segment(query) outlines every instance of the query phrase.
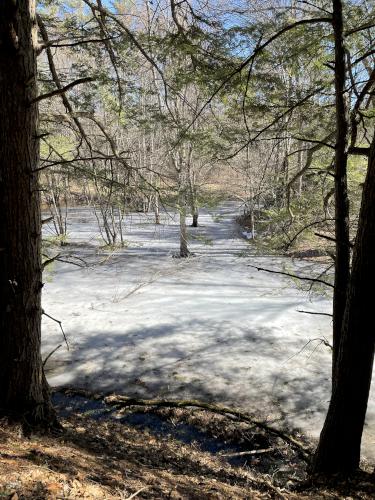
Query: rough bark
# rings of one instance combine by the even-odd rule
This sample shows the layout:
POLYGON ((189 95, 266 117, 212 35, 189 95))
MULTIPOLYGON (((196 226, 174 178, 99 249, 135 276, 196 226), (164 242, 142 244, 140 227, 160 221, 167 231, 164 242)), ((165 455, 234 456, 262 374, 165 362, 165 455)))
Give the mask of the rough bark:
POLYGON ((336 248, 335 271, 335 286, 333 300, 333 345, 332 378, 334 385, 334 374, 339 350, 342 322, 345 308, 347 289, 350 275, 349 214, 349 205, 347 187, 348 128, 348 113, 345 92, 346 70, 346 60, 344 44, 342 4, 341 0, 333 0, 333 25, 335 44, 335 93, 336 127, 335 166, 335 226, 336 248))
POLYGON ((314 471, 328 473, 337 472, 348 473, 355 470, 359 465, 361 440, 369 395, 374 358, 375 330, 373 316, 373 297, 371 291, 375 281, 375 135, 370 151, 367 175, 364 186, 357 234, 354 249, 351 275, 344 318, 342 324, 342 336, 334 374, 335 382, 328 412, 314 461, 314 471))
POLYGON ((36 38, 35 0, 3 0, 0 4, 0 107, 1 111, 0 130, 0 338, 0 401, 1 413, 19 418, 30 424, 52 422, 54 418, 47 385, 43 371, 40 351, 41 335, 41 290, 42 286, 40 249, 41 239, 41 225, 39 191, 36 171, 39 162, 38 117, 37 104, 29 104, 36 96, 36 54, 34 49, 36 38))

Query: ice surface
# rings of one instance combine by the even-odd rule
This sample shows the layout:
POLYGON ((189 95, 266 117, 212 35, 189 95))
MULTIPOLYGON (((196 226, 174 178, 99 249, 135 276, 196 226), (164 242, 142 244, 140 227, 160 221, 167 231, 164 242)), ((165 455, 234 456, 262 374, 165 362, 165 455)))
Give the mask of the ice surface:
MULTIPOLYGON (((46 366, 49 381, 54 387, 68 384, 93 389, 147 397, 193 397, 235 406, 279 424, 301 429, 315 438, 319 435, 329 400, 330 382, 330 351, 319 339, 331 340, 331 321, 330 317, 304 314, 297 311, 331 312, 330 297, 314 296, 297 288, 290 278, 257 271, 248 265, 254 265, 277 270, 285 269, 307 275, 319 272, 319 265, 285 258, 253 255, 252 247, 235 224, 236 203, 228 202, 215 210, 201 212, 199 228, 189 228, 189 246, 194 255, 187 259, 172 258, 178 250, 178 219, 176 215, 163 214, 161 226, 154 225, 152 215, 129 214, 126 223, 127 248, 111 251, 102 249, 95 218, 89 208, 73 208, 69 210, 69 245, 62 250, 77 254, 89 263, 86 269, 58 262, 46 273, 43 300, 43 307, 48 314, 61 320, 70 343, 70 352, 63 346, 51 357, 46 366)), ((364 440, 364 452, 370 458, 375 460, 375 398, 373 389, 369 404, 364 440)), ((58 325, 45 316, 43 322, 43 351, 44 357, 63 340, 58 325)))

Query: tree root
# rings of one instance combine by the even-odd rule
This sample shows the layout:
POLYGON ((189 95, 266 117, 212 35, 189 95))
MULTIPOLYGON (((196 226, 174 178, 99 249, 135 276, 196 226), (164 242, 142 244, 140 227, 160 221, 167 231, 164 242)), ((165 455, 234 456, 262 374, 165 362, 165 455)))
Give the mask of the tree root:
POLYGON ((225 416, 233 417, 242 422, 245 422, 255 426, 281 439, 290 445, 305 462, 309 463, 311 454, 309 450, 300 441, 282 431, 263 422, 255 419, 249 415, 236 409, 220 405, 207 403, 207 402, 196 400, 143 399, 113 394, 109 395, 91 393, 83 389, 63 388, 59 388, 54 391, 60 392, 70 396, 82 396, 98 400, 103 400, 105 404, 119 408, 124 408, 133 406, 163 408, 195 408, 208 411, 225 416))

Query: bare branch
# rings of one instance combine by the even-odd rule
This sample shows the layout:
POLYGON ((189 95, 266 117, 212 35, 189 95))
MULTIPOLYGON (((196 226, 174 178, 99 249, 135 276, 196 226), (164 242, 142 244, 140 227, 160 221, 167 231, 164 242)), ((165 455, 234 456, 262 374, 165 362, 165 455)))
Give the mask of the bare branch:
POLYGON ((354 146, 348 148, 348 154, 364 156, 366 156, 368 157, 370 152, 370 148, 364 147, 354 147, 354 146))
POLYGON ((292 239, 290 239, 290 240, 285 248, 287 251, 300 234, 309 228, 315 225, 321 224, 327 221, 332 221, 336 220, 331 218, 328 218, 321 220, 310 223, 305 226, 294 235, 292 239))
POLYGON ((40 45, 40 49, 42 50, 48 47, 55 48, 61 48, 79 46, 84 44, 95 43, 104 43, 104 42, 112 40, 117 37, 112 36, 110 37, 95 39, 86 39, 78 40, 75 42, 65 43, 61 43, 61 41, 57 40, 52 40, 47 43, 44 43, 40 45))
POLYGON ((40 95, 30 101, 29 102, 30 105, 43 100, 48 99, 54 96, 63 94, 67 92, 67 91, 80 84, 81 84, 94 81, 94 78, 90 77, 85 77, 76 80, 63 87, 60 88, 45 94, 40 95))
POLYGON ((354 148, 357 138, 357 132, 358 122, 357 117, 362 103, 365 98, 369 93, 372 87, 375 83, 375 66, 372 70, 368 80, 363 87, 360 93, 359 93, 356 101, 350 116, 351 128, 351 134, 350 147, 354 148))
POLYGON ((312 97, 325 88, 323 87, 319 87, 291 106, 285 111, 279 115, 267 125, 260 130, 251 138, 244 144, 233 153, 223 158, 218 158, 221 160, 228 160, 233 158, 236 156, 253 142, 258 139, 261 135, 272 127, 277 123, 283 118, 289 114, 294 110, 306 102, 312 97))
POLYGON ((42 309, 42 315, 43 315, 49 318, 58 324, 60 328, 65 342, 67 347, 67 350, 69 350, 69 345, 64 330, 62 326, 62 322, 48 314, 42 309))
POLYGON ((46 357, 43 362, 43 369, 49 359, 58 349, 62 347, 62 344, 60 344, 52 350, 46 357))
MULTIPOLYGON (((325 239, 329 241, 336 242, 337 242, 336 238, 320 233, 315 232, 314 234, 319 237, 325 239)), ((350 248, 353 248, 354 245, 350 242, 348 244, 350 248)))
MULTIPOLYGON (((314 312, 313 311, 297 310, 297 312, 302 313, 313 315, 318 315, 332 317, 332 314, 328 313, 314 312)), ((332 346, 330 344, 323 342, 326 345, 332 348, 332 346)))
MULTIPOLYGON (((42 264, 42 270, 44 270, 48 265, 52 263, 59 258, 61 254, 59 252, 57 255, 51 258, 47 258, 42 264)), ((48 256, 44 255, 42 256, 46 257, 48 256)))
POLYGON ((323 284, 332 288, 334 288, 334 285, 318 278, 314 278, 303 276, 296 275, 294 274, 281 271, 277 271, 259 267, 257 266, 252 265, 248 265, 248 267, 251 267, 256 269, 259 271, 269 272, 270 273, 283 275, 301 280, 304 280, 312 282, 319 283, 323 284))
POLYGON ((344 32, 344 36, 349 36, 358 32, 361 31, 375 27, 375 25, 374 21, 371 21, 364 24, 350 30, 346 30, 348 31, 344 32))
POLYGON ((54 216, 50 216, 52 217, 49 217, 45 219, 44 219, 41 221, 42 225, 47 223, 53 220, 54 218, 54 216))

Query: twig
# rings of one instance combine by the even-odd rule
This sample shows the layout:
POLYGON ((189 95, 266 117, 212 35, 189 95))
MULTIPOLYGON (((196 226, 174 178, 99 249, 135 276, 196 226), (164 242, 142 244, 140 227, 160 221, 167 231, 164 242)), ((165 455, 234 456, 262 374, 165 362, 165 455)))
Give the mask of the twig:
POLYGON ((262 271, 271 273, 284 275, 290 277, 302 280, 306 280, 312 282, 317 282, 333 288, 334 288, 334 285, 318 278, 312 278, 304 276, 299 276, 294 274, 288 273, 281 271, 277 271, 259 267, 252 265, 248 265, 248 267, 251 267, 257 269, 258 271, 262 271))
POLYGON ((69 345, 64 331, 62 326, 62 322, 59 320, 55 318, 48 314, 42 309, 42 315, 44 315, 49 318, 55 322, 59 324, 63 337, 67 347, 68 352, 69 350, 69 345))
POLYGON ((322 220, 321 220, 310 223, 305 226, 295 234, 285 246, 285 250, 288 250, 292 244, 302 232, 303 232, 307 229, 315 225, 321 224, 326 222, 328 221, 332 221, 336 220, 332 218, 327 218, 322 220))
POLYGON ((324 313, 309 311, 301 310, 297 310, 297 312, 302 313, 313 315, 319 315, 332 317, 332 314, 328 313, 324 313))
POLYGON ((47 356, 43 362, 43 369, 46 364, 49 358, 61 347, 62 347, 62 344, 60 344, 50 352, 47 356))
POLYGON ((71 47, 78 46, 89 43, 102 43, 119 37, 120 35, 105 38, 93 39, 84 39, 78 40, 74 42, 65 43, 61 43, 61 40, 52 40, 47 43, 41 44, 40 49, 40 51, 46 48, 47 47, 57 48, 66 47, 71 47))
MULTIPOLYGON (((335 242, 337 241, 336 238, 327 235, 321 234, 323 233, 314 232, 314 235, 321 238, 325 239, 329 241, 335 242)), ((348 243, 350 248, 353 248, 353 243, 349 242, 348 243)))
POLYGON ((41 224, 42 222, 42 226, 43 225, 53 220, 54 218, 54 216, 52 216, 45 219, 42 219, 41 224))
POLYGON ((126 500, 130 500, 136 497, 140 493, 149 487, 144 487, 140 489, 125 499, 126 500))
POLYGON ((314 342, 318 341, 319 343, 317 345, 323 344, 331 348, 332 350, 332 347, 328 342, 326 339, 318 338, 314 338, 312 339, 311 339, 307 342, 304 345, 299 351, 288 358, 285 362, 286 363, 288 362, 299 355, 300 354, 313 342, 314 342))
POLYGON ((364 24, 350 30, 347 30, 345 33, 344 31, 344 36, 346 37, 363 30, 368 29, 375 27, 375 23, 372 21, 365 23, 364 24))
POLYGON ((335 242, 337 241, 336 238, 334 238, 330 236, 322 234, 323 233, 314 232, 314 235, 327 240, 330 241, 335 242))
POLYGON ((267 453, 274 451, 276 449, 271 447, 271 448, 255 450, 238 452, 236 453, 220 454, 220 457, 233 457, 251 455, 255 455, 267 453))
POLYGON ((82 268, 88 267, 86 262, 82 259, 78 257, 72 256, 70 257, 75 258, 83 262, 83 264, 77 263, 79 262, 74 262, 70 260, 66 260, 59 257, 55 259, 59 262, 65 263, 76 266, 82 268))
POLYGON ((48 265, 52 263, 56 260, 58 260, 61 255, 61 253, 59 253, 55 256, 50 258, 44 254, 42 255, 45 257, 47 257, 47 261, 46 259, 42 264, 42 270, 44 270, 48 265))

